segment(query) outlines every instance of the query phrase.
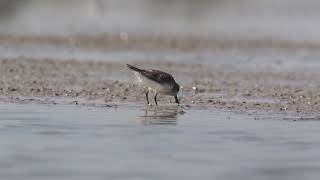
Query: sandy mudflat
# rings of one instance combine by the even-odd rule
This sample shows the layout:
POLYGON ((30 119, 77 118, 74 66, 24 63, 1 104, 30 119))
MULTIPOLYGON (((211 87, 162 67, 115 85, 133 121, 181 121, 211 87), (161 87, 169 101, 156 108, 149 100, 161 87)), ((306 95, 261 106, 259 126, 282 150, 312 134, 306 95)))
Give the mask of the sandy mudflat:
MULTIPOLYGON (((171 73, 183 87, 180 95, 182 106, 186 108, 201 108, 205 109, 216 108, 228 109, 236 111, 253 112, 265 111, 276 112, 286 112, 298 115, 315 115, 320 109, 320 95, 319 72, 315 71, 304 71, 286 72, 267 69, 258 71, 254 69, 239 70, 231 68, 226 70, 218 66, 209 66, 197 64, 190 62, 156 62, 136 61, 134 62, 128 62, 141 67, 161 69, 171 73)), ((71 103, 79 105, 84 104, 89 104, 105 106, 116 106, 120 104, 136 104, 140 106, 144 105, 145 101, 145 96, 143 88, 136 84, 132 75, 125 67, 125 62, 105 62, 97 61, 93 62, 66 60, 36 59, 30 59, 21 57, 16 59, 4 59, 0 60, 0 93, 2 101, 50 103, 56 104, 63 103, 71 103)), ((174 102, 174 98, 159 96, 159 104, 166 104, 174 102)))

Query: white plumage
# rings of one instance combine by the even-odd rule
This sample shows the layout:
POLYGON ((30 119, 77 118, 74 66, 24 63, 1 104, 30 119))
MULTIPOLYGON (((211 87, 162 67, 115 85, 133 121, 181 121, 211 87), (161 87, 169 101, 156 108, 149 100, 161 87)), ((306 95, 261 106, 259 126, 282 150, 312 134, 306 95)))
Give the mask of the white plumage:
POLYGON ((149 90, 153 91, 154 93, 158 93, 162 95, 176 95, 172 92, 172 88, 173 88, 171 84, 160 84, 156 82, 145 77, 139 73, 138 72, 134 72, 134 73, 138 80, 143 86, 149 90))

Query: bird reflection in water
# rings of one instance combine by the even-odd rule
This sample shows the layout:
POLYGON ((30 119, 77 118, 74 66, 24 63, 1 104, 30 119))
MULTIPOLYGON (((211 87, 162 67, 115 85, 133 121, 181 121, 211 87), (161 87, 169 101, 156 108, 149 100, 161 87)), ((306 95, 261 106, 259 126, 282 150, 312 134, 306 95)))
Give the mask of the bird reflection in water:
POLYGON ((177 106, 167 107, 169 106, 164 107, 158 106, 154 106, 156 107, 148 107, 145 109, 144 110, 145 112, 143 116, 138 116, 138 119, 141 124, 148 125, 176 125, 178 120, 178 117, 184 114, 185 112, 180 108, 182 107, 177 106))

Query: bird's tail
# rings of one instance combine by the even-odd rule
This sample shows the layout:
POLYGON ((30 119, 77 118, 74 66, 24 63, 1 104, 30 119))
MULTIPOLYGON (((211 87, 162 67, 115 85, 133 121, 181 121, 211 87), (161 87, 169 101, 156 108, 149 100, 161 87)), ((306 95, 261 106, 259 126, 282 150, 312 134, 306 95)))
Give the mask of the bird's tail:
POLYGON ((144 71, 140 69, 129 64, 126 64, 128 68, 134 71, 139 72, 144 71))

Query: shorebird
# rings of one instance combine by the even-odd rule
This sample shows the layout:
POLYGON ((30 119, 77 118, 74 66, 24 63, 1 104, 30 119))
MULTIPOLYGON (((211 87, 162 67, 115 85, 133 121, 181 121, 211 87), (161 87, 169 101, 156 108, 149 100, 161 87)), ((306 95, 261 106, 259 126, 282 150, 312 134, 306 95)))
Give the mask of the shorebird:
POLYGON ((146 96, 147 104, 149 104, 149 99, 148 97, 149 91, 153 91, 155 93, 154 100, 156 105, 158 105, 157 100, 157 96, 158 94, 163 95, 175 96, 175 102, 179 104, 179 101, 177 97, 177 93, 178 93, 180 88, 179 84, 177 84, 172 76, 168 73, 158 70, 148 70, 140 69, 129 64, 127 64, 127 67, 133 71, 137 78, 139 82, 143 84, 147 89, 146 96))

